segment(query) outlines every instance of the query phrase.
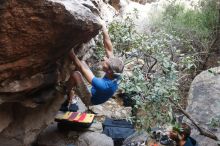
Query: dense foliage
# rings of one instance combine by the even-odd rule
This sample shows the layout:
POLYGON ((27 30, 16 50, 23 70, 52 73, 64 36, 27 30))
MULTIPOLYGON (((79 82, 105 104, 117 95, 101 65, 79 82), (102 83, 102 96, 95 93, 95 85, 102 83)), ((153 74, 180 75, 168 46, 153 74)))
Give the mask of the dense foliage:
POLYGON ((206 63, 209 53, 213 51, 212 49, 213 41, 216 38, 218 26, 218 10, 217 0, 210 0, 208 1, 204 0, 200 0, 199 4, 195 6, 191 9, 186 10, 184 6, 176 4, 176 0, 172 0, 172 2, 167 7, 164 13, 164 15, 159 22, 157 27, 161 27, 161 26, 165 27, 166 31, 170 32, 174 35, 183 38, 193 45, 194 49, 192 50, 187 50, 187 48, 183 48, 182 50, 186 52, 190 55, 192 55, 196 57, 196 58, 198 69, 205 69, 201 67, 206 63))
MULTIPOLYGON (((197 66, 202 62, 202 56, 205 50, 206 54, 213 30, 217 23, 217 15, 215 7, 211 1, 203 1, 199 7, 192 10, 186 10, 184 6, 178 5, 173 2, 169 5, 167 7, 162 17, 153 24, 151 33, 141 33, 136 31, 134 21, 134 17, 129 14, 125 20, 117 20, 110 24, 109 31, 115 49, 115 53, 121 55, 126 61, 125 73, 124 74, 120 86, 126 94, 136 102, 133 108, 135 112, 133 117, 130 118, 134 120, 138 128, 148 128, 153 126, 166 124, 172 120, 172 106, 166 97, 171 97, 178 102, 181 98, 180 89, 183 85, 182 79, 193 73, 197 70, 197 66)), ((101 51, 102 43, 98 42, 98 50, 96 55, 100 58, 103 56, 103 52, 101 51)), ((134 15, 137 15, 138 11, 134 9, 134 15)))

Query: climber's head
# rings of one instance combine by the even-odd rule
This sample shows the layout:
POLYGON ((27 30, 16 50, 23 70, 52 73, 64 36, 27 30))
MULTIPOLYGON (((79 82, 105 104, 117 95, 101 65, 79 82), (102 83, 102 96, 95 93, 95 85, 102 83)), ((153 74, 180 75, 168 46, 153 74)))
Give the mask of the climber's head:
POLYGON ((185 123, 182 123, 180 128, 173 128, 173 129, 169 134, 169 136, 170 138, 178 143, 182 141, 186 141, 186 140, 189 136, 190 138, 191 130, 190 126, 185 123))
POLYGON ((109 57, 111 58, 104 57, 104 60, 102 64, 103 68, 103 72, 104 70, 107 74, 111 74, 115 77, 120 76, 120 75, 123 71, 124 67, 124 64, 122 60, 118 58, 114 57, 109 57))

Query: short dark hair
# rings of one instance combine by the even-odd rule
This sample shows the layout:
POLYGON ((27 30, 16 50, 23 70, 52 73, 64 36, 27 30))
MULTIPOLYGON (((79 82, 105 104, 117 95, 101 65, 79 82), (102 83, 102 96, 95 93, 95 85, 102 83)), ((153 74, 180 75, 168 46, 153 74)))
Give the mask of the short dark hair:
POLYGON ((184 136, 184 140, 186 140, 189 136, 190 138, 191 131, 191 127, 185 123, 182 123, 181 126, 180 134, 183 134, 184 136))

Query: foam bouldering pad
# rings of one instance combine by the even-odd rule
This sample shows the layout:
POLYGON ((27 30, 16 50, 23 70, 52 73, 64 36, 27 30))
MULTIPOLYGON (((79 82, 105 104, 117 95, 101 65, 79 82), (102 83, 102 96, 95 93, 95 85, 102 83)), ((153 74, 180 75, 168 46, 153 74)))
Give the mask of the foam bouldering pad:
POLYGON ((95 115, 93 114, 85 113, 75 112, 71 112, 67 111, 69 112, 60 112, 56 115, 55 120, 57 123, 58 121, 58 127, 61 128, 66 128, 70 129, 69 128, 73 130, 77 130, 79 128, 86 128, 90 127, 90 126, 93 122, 95 115))

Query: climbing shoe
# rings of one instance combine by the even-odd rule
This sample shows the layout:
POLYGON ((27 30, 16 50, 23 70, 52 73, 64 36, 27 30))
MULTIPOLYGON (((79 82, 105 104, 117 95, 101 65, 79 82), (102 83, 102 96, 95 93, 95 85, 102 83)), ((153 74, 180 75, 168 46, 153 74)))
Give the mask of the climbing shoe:
POLYGON ((72 97, 69 103, 68 107, 68 111, 75 112, 77 112, 79 108, 77 104, 78 100, 78 98, 79 97, 76 96, 72 97))
POLYGON ((68 110, 69 111, 73 112, 77 112, 79 108, 77 104, 70 104, 68 110))
POLYGON ((68 111, 68 104, 69 104, 68 100, 65 100, 62 105, 61 104, 60 111, 62 111, 64 112, 68 111))

